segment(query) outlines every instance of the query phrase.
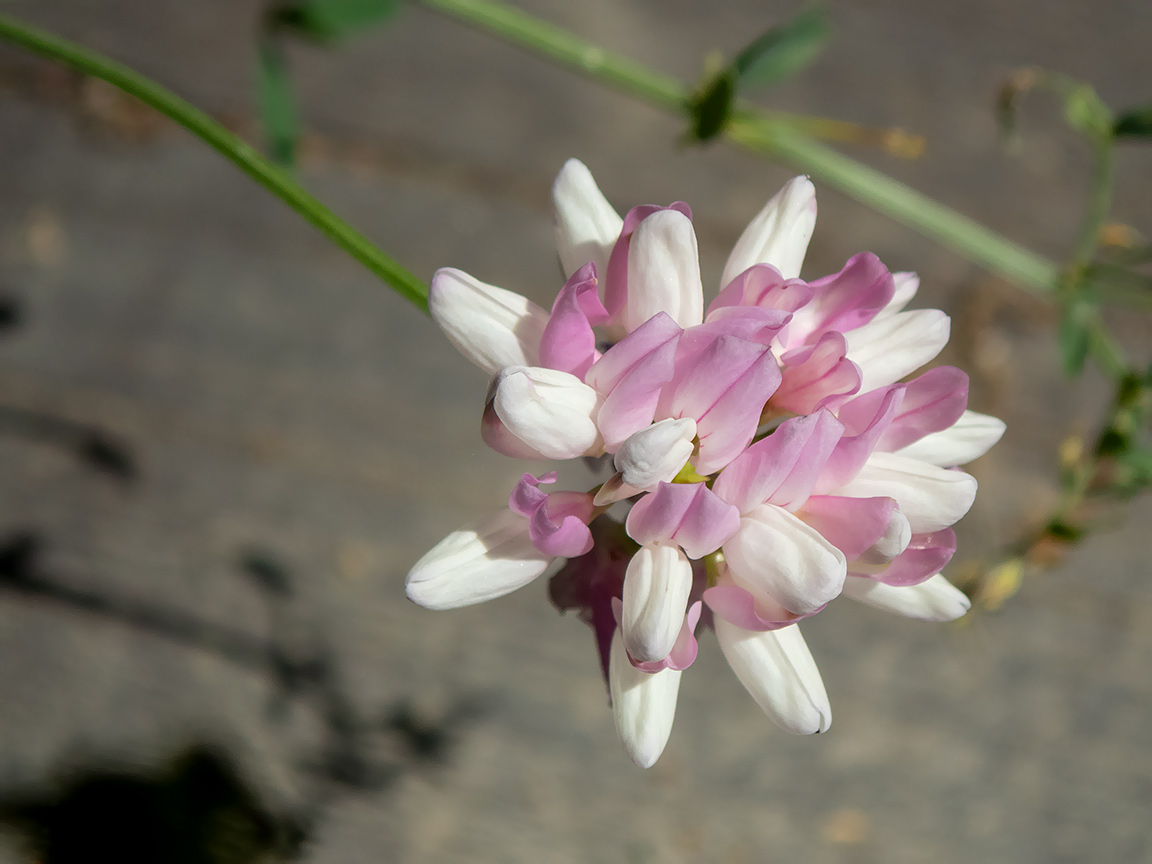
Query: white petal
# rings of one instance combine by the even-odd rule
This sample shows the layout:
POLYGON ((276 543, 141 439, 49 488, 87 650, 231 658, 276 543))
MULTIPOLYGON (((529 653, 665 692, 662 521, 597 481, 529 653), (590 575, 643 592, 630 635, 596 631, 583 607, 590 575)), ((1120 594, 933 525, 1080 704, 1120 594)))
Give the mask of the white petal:
POLYGON ((891 316, 903 310, 906 305, 912 300, 919 288, 919 276, 913 272, 899 272, 892 274, 895 285, 895 292, 893 297, 885 307, 879 311, 874 320, 891 316))
POLYGON ((862 374, 861 394, 894 383, 936 357, 949 340, 950 320, 941 310, 914 310, 876 319, 858 328, 844 332, 848 345, 847 357, 860 366, 862 374))
POLYGON ((556 222, 557 244, 562 266, 566 277, 570 277, 578 269, 590 261, 595 263, 600 280, 605 278, 608 259, 622 228, 622 220, 600 191, 587 167, 577 159, 570 159, 561 170, 553 185, 552 194, 556 222))
POLYGON ((897 451, 898 455, 920 460, 936 466, 948 467, 966 464, 987 452, 1002 437, 1007 425, 998 418, 966 410, 952 427, 929 435, 897 451))
POLYGON ((632 658, 640 662, 663 660, 672 649, 682 627, 693 580, 691 563, 678 546, 657 544, 645 546, 634 554, 627 568, 623 585, 621 623, 625 646, 632 658))
POLYGON ((723 270, 720 288, 725 287, 737 276, 753 265, 763 263, 771 264, 786 278, 795 278, 799 275, 808 244, 814 229, 817 211, 814 186, 807 177, 801 176, 790 180, 767 204, 745 229, 735 245, 723 270))
POLYGON ((646 673, 634 667, 629 660, 619 631, 614 638, 610 651, 609 674, 609 686, 616 728, 630 758, 642 768, 651 767, 663 752, 672 728, 681 673, 677 670, 665 669, 655 673, 646 673))
POLYGON ((553 559, 540 553, 533 545, 528 535, 529 523, 525 518, 505 509, 500 514, 449 534, 413 566, 407 576, 406 593, 411 600, 429 609, 442 610, 480 603, 509 593, 529 583, 545 570, 553 559))
POLYGON ((543 333, 550 316, 545 310, 518 294, 480 281, 459 270, 444 267, 435 273, 430 285, 429 306, 431 315, 449 339, 466 358, 492 376, 505 366, 520 365, 532 366, 539 363, 539 348, 543 333))
POLYGON ((737 582, 754 594, 761 591, 795 614, 811 614, 839 594, 846 575, 846 560, 842 552, 831 544, 817 531, 783 508, 763 503, 741 518, 739 531, 723 545, 724 555, 737 582))
POLYGON ((827 731, 831 722, 830 705, 819 671, 796 625, 773 631, 755 632, 736 627, 719 616, 714 616, 717 639, 728 662, 742 684, 768 716, 786 730, 795 734, 810 734, 827 731))
POLYGON ((896 500, 900 510, 907 519, 913 533, 930 533, 951 526, 966 514, 972 505, 977 491, 977 483, 974 477, 960 471, 948 470, 900 455, 874 452, 868 459, 858 475, 850 482, 831 494, 857 498, 890 497, 896 500))
POLYGON ((853 599, 873 607, 904 616, 932 622, 951 621, 963 616, 970 607, 970 602, 964 594, 952 585, 939 573, 920 584, 909 586, 890 586, 868 578, 850 577, 845 581, 844 594, 853 599))
POLYGON ((848 570, 858 573, 877 573, 887 568, 895 557, 902 553, 907 547, 911 539, 912 530, 907 518, 898 508, 893 514, 884 534, 877 542, 849 564, 848 570))
POLYGON ((680 327, 687 328, 700 324, 703 316, 703 299, 696 237, 690 220, 680 212, 673 210, 660 210, 641 221, 632 235, 629 247, 627 270, 627 296, 618 320, 629 333, 660 312, 666 312, 680 327))
POLYGON ((662 420, 630 436, 615 455, 614 464, 617 470, 622 473, 623 482, 637 489, 646 489, 656 486, 660 481, 670 482, 681 470, 693 452, 693 440, 697 431, 695 419, 687 418, 662 420))
POLYGON ((498 377, 492 402, 493 411, 509 432, 534 451, 549 459, 566 459, 599 454, 602 444, 594 419, 600 406, 601 399, 597 392, 569 373, 538 367, 511 367, 503 370, 498 377))

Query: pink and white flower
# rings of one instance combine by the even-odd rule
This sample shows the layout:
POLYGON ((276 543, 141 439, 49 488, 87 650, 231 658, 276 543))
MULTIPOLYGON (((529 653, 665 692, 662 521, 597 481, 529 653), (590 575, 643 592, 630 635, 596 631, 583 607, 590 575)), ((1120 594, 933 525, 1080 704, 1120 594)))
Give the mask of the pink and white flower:
POLYGON ((837 274, 806 282, 798 277, 816 216, 815 190, 804 176, 790 181, 751 222, 728 257, 718 296, 705 308, 691 211, 686 204, 636 207, 621 218, 600 192, 586 167, 571 159, 553 186, 559 257, 567 279, 550 310, 456 270, 438 270, 431 283, 431 315, 462 354, 492 376, 481 424, 483 441, 511 458, 559 460, 609 455, 615 472, 589 491, 544 491, 556 476, 525 473, 509 497, 509 509, 471 528, 453 533, 417 562, 408 575, 408 597, 429 608, 444 609, 499 597, 537 578, 556 560, 568 559, 549 584, 556 606, 576 609, 595 631, 619 733, 631 758, 645 768, 657 760, 670 734, 681 674, 696 658, 698 625, 711 627, 733 671, 764 712, 796 734, 826 731, 831 719, 827 695, 797 623, 841 595, 902 615, 940 622, 964 615, 968 601, 939 574, 956 549, 952 526, 973 503, 977 483, 956 468, 986 452, 1005 430, 1002 421, 966 410, 968 380, 958 368, 938 367, 899 383, 938 354, 949 338, 949 318, 937 310, 903 311, 919 285, 913 274, 893 274, 872 254, 854 255, 837 274), (613 505, 630 507, 622 524, 606 514, 613 505))

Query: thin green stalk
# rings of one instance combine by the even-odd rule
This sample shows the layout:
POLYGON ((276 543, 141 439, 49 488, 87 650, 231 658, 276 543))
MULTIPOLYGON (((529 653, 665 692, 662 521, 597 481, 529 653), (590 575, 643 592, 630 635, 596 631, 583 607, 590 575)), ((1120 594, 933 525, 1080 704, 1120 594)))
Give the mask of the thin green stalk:
MULTIPOLYGON (((796 130, 784 116, 742 106, 724 134, 738 144, 779 158, 891 218, 938 241, 972 261, 1031 289, 1048 292, 1054 288, 1059 272, 1055 264, 958 213, 939 204, 879 172, 839 154, 796 130)), ((447 14, 671 113, 684 114, 692 91, 674 79, 656 73, 506 5, 488 0, 419 0, 424 6, 447 14)))
POLYGON ((901 223, 952 248, 973 262, 1031 289, 1049 291, 1055 286, 1059 271, 1055 264, 994 232, 977 222, 933 200, 876 170, 855 161, 808 137, 782 126, 742 121, 738 118, 729 129, 729 137, 746 147, 773 155, 901 223))
POLYGON ((1113 143, 1109 138, 1095 142, 1095 159, 1092 191, 1087 212, 1070 263, 1074 267, 1082 268, 1090 264, 1099 245, 1101 231, 1110 214, 1113 190, 1113 143))
POLYGON ((423 5, 450 15, 508 41, 543 55, 547 58, 649 103, 679 113, 690 95, 689 90, 675 78, 657 73, 629 59, 608 52, 562 29, 508 6, 483 0, 419 0, 423 5))
POLYGON ((169 91, 125 66, 83 47, 22 23, 6 15, 0 15, 0 38, 70 67, 86 75, 101 79, 129 94, 178 123, 231 161, 252 178, 286 203, 335 243, 426 314, 428 290, 425 284, 302 188, 283 171, 268 161, 250 145, 201 111, 169 91))

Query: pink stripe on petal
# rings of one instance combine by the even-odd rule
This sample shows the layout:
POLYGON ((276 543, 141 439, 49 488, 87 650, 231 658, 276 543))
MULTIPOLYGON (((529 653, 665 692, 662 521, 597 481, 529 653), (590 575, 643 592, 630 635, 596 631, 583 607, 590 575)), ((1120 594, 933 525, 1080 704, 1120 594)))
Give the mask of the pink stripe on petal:
POLYGON ((931 369, 909 383, 898 415, 878 441, 877 448, 889 452, 900 449, 932 433, 948 429, 958 421, 966 409, 969 389, 969 376, 957 367, 943 366, 931 369))
POLYGON ((713 484, 713 491, 724 500, 732 504, 743 514, 766 501, 780 499, 785 503, 802 502, 843 432, 843 427, 829 411, 821 410, 816 414, 787 420, 765 438, 749 447, 727 466, 713 484))
POLYGON ((693 417, 697 423, 700 446, 696 467, 701 474, 708 475, 721 468, 738 455, 751 441, 757 427, 762 409, 779 384, 780 372, 775 358, 767 347, 730 336, 720 336, 691 364, 677 364, 676 376, 670 388, 668 413, 673 417, 693 417))
POLYGON ((749 591, 734 584, 722 584, 706 589, 703 594, 703 600, 715 614, 732 624, 745 630, 754 631, 766 631, 780 629, 796 622, 804 617, 790 612, 766 596, 762 598, 760 604, 749 591))
POLYGON ((730 282, 707 308, 706 320, 728 307, 754 307, 791 313, 804 306, 812 299, 813 289, 800 279, 785 279, 774 266, 759 263, 747 269, 730 282))
POLYGON ((674 484, 661 482, 655 491, 643 496, 633 507, 625 521, 628 535, 643 546, 658 543, 677 543, 689 558, 698 559, 718 548, 738 530, 741 516, 736 509, 719 498, 702 483, 690 484, 674 484))
POLYGON ((796 329, 790 332, 790 344, 798 345, 805 322, 809 332, 802 337, 807 341, 811 341, 829 330, 844 331, 855 329, 871 321, 891 300, 895 291, 894 279, 881 261, 873 253, 860 253, 850 259, 839 273, 810 282, 815 293, 812 302, 794 318, 796 329))
POLYGON ((860 369, 846 357, 847 345, 842 333, 830 332, 824 334, 815 345, 795 349, 784 354, 781 359, 783 364, 781 384, 772 397, 773 405, 798 414, 810 414, 823 407, 833 407, 859 390, 861 379, 860 369))
POLYGON ((605 399, 597 416, 597 422, 607 450, 611 452, 616 450, 632 435, 648 427, 654 419, 663 387, 673 377, 676 336, 649 354, 630 371, 612 390, 605 399))
POLYGON ((941 571, 950 561, 956 550, 956 537, 953 529, 944 529, 930 534, 914 534, 906 550, 894 559, 887 569, 871 577, 878 581, 891 586, 908 586, 920 584, 941 571))
POLYGON ((585 382, 603 395, 610 393, 628 373, 652 353, 674 339, 678 340, 683 331, 667 313, 659 313, 613 346, 591 367, 585 377, 585 382))
MULTIPOLYGON (((885 391, 875 414, 863 429, 856 434, 842 436, 814 487, 818 493, 830 491, 846 484, 856 477, 874 450, 881 436, 891 424, 897 415, 904 396, 904 385, 896 385, 885 391)), ((846 412, 842 408, 841 415, 846 412)))
POLYGON ((887 530, 897 506, 894 499, 881 497, 861 499, 848 498, 837 496, 811 496, 797 515, 843 552, 849 561, 862 555, 881 539, 887 530))
POLYGON ((551 316, 544 330, 540 346, 541 365, 573 374, 582 379, 597 358, 595 335, 592 328, 607 322, 608 314, 598 298, 596 269, 594 263, 588 263, 576 271, 561 290, 553 304, 551 316))

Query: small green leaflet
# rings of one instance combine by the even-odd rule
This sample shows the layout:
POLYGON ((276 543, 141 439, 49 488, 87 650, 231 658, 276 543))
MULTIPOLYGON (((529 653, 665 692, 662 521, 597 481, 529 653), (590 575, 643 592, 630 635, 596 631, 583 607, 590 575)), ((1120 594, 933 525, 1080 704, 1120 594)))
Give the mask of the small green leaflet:
POLYGON ((266 34, 260 38, 258 49, 257 92, 260 114, 271 157, 280 165, 290 167, 294 164, 296 144, 298 133, 298 120, 289 72, 282 47, 273 36, 266 34))
POLYGON ((798 15, 782 27, 770 29, 747 46, 734 61, 733 67, 742 86, 764 86, 776 83, 798 72, 814 60, 830 34, 830 27, 823 10, 819 7, 811 7, 798 15))
POLYGON ((395 14, 401 8, 402 0, 304 0, 304 2, 290 3, 280 8, 273 17, 280 24, 303 34, 322 40, 339 40, 378 24, 395 14))
POLYGON ((830 29, 821 7, 810 7, 781 27, 771 28, 743 49, 732 63, 718 72, 696 93, 687 106, 691 120, 688 137, 702 143, 720 134, 729 122, 739 89, 771 85, 797 72, 812 61, 829 35, 830 29))
POLYGON ((1125 112, 1118 117, 1113 126, 1112 133, 1116 138, 1147 138, 1152 137, 1152 106, 1125 112))

